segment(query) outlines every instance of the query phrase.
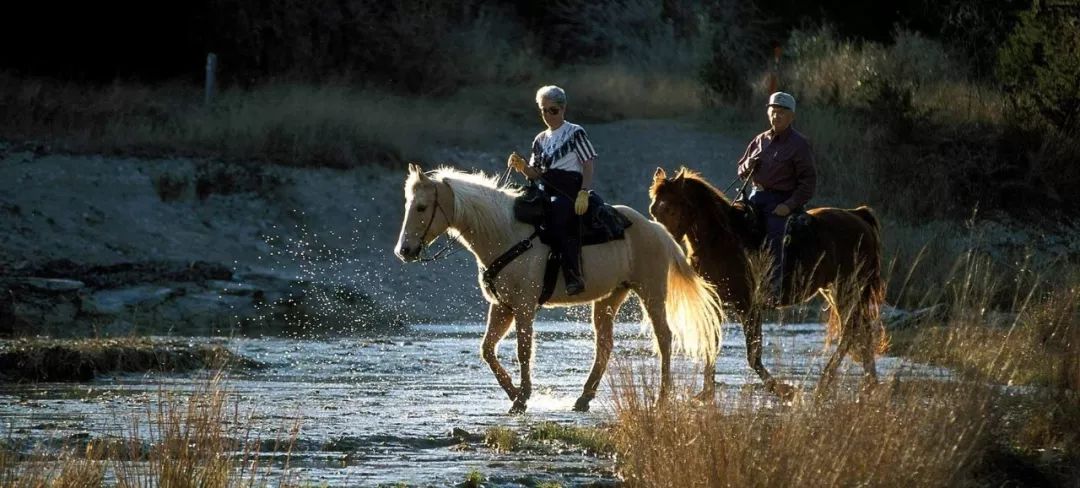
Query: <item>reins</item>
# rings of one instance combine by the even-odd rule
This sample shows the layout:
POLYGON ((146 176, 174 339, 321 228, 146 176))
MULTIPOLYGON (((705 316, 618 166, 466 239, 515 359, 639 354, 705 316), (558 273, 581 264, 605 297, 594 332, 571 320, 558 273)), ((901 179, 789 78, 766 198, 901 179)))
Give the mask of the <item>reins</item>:
MULTIPOLYGON (((437 212, 442 214, 449 224, 451 221, 442 207, 439 203, 438 192, 438 186, 436 183, 435 188, 435 201, 431 217, 421 237, 422 244, 421 255, 417 260, 421 262, 430 262, 451 256, 460 251, 463 245, 454 250, 454 244, 460 244, 459 235, 449 239, 450 240, 432 255, 427 257, 423 256, 428 247, 425 241, 427 234, 434 222, 437 212)), ((512 168, 508 167, 507 169, 497 181, 498 186, 503 186, 509 183, 511 176, 512 168)), ((545 183, 545 187, 549 187, 570 199, 573 202, 576 198, 567 194, 554 186, 540 174, 539 179, 545 183)), ((580 219, 578 220, 579 227, 584 226, 580 219)), ((535 237, 536 233, 530 237, 535 237)))
MULTIPOLYGON (((754 174, 759 165, 760 164, 755 164, 747 176, 745 180, 737 193, 735 201, 746 200, 747 198, 746 189, 748 185, 752 180, 754 174)), ((738 179, 738 176, 735 178, 738 179)))

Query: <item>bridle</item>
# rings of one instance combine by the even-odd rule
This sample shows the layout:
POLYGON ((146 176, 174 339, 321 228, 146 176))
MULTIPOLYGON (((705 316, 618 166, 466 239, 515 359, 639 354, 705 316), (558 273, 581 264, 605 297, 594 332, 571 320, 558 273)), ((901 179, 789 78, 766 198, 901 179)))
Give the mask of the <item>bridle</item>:
MULTIPOLYGON (((691 210, 691 206, 683 193, 683 186, 681 182, 677 183, 673 178, 666 178, 664 184, 673 186, 679 184, 678 191, 669 191, 670 197, 662 202, 665 206, 674 207, 679 214, 680 229, 684 235, 689 232, 688 227, 692 227, 696 221, 692 215, 687 215, 691 210), (685 223, 688 221, 692 222, 689 224, 685 223)), ((676 238, 677 241, 682 238, 676 238)))
POLYGON ((421 262, 429 262, 450 256, 457 251, 450 252, 454 243, 458 243, 458 236, 451 238, 449 242, 431 256, 427 257, 422 256, 427 248, 427 235, 434 222, 437 213, 442 214, 449 226, 451 221, 447 214, 439 202, 438 182, 434 182, 435 196, 434 203, 429 221, 424 231, 421 236, 421 248, 420 255, 417 260, 421 262))

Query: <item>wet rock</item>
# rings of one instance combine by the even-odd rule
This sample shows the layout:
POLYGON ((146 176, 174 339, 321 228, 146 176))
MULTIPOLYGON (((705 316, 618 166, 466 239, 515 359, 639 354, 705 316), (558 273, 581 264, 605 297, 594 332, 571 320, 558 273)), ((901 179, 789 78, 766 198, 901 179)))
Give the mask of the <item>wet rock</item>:
POLYGON ((217 290, 221 293, 229 295, 240 296, 253 296, 265 291, 251 283, 214 280, 206 281, 206 286, 212 290, 217 290))
POLYGON ((187 262, 165 261, 128 262, 103 265, 80 264, 67 259, 60 259, 29 267, 19 272, 34 276, 77 279, 93 289, 116 288, 164 282, 189 282, 204 283, 211 280, 232 280, 232 270, 220 264, 198 261, 187 262))
POLYGON ((39 326, 54 327, 72 323, 81 310, 81 298, 80 293, 84 287, 83 283, 75 280, 53 279, 33 277, 25 278, 0 278, 0 335, 9 335, 31 333, 39 326))
POLYGON ((83 309, 88 313, 103 315, 121 315, 137 309, 146 310, 158 306, 176 295, 174 288, 153 286, 148 285, 121 289, 102 290, 93 293, 83 301, 83 309))
POLYGON ((126 333, 164 331, 197 335, 210 335, 250 329, 262 333, 285 333, 308 336, 349 333, 403 326, 400 317, 384 308, 363 290, 351 286, 313 282, 268 274, 250 273, 233 275, 232 271, 214 263, 141 262, 104 265, 85 265, 66 260, 56 260, 40 265, 23 264, 3 271, 27 275, 0 278, 0 335, 60 334, 65 336, 95 334, 107 336, 126 333))
POLYGON ((937 304, 932 306, 912 311, 905 310, 886 305, 881 307, 881 318, 888 330, 892 331, 901 330, 915 325, 926 320, 930 320, 943 317, 946 312, 946 308, 944 304, 937 304))
POLYGON ((455 442, 468 444, 471 443, 477 443, 481 444, 485 441, 485 436, 481 434, 473 434, 464 429, 457 427, 453 427, 450 432, 450 439, 455 442))
POLYGON ((450 437, 460 442, 464 442, 468 440, 471 436, 469 432, 465 430, 458 427, 455 427, 451 429, 450 437))
POLYGON ((19 281, 27 287, 38 291, 62 293, 68 292, 77 291, 85 287, 84 283, 76 280, 62 279, 36 278, 26 278, 19 281))

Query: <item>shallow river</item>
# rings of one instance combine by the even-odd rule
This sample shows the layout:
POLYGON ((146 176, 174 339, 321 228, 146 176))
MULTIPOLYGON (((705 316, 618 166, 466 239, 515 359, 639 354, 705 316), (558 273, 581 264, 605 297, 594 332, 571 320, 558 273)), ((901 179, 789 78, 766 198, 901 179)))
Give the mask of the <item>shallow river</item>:
MULTIPOLYGON (((414 326, 399 335, 307 341, 281 338, 240 338, 225 341, 240 354, 267 364, 265 369, 230 373, 226 387, 239 399, 240 411, 254 411, 255 435, 263 439, 281 438, 297 418, 301 428, 289 460, 289 476, 303 484, 341 486, 415 485, 446 486, 461 483, 472 469, 488 478, 487 486, 530 486, 549 480, 567 486, 616 484, 613 460, 567 449, 532 452, 497 453, 482 444, 482 436, 490 427, 503 426, 524 433, 537 422, 552 421, 569 425, 597 425, 611 421, 610 369, 589 414, 570 411, 592 364, 593 340, 589 324, 562 322, 539 322, 533 366, 534 393, 524 416, 506 415, 511 404, 478 354, 483 324, 414 326), (465 445, 450 435, 453 429, 464 429, 473 439, 465 445)), ((42 439, 54 445, 68 439, 103 438, 122 434, 134 418, 146 419, 146 403, 160 397, 162 389, 182 393, 204 386, 204 375, 155 375, 112 376, 81 384, 0 385, 0 435, 23 450, 40 449, 42 439)), ((813 382, 822 367, 823 326, 817 323, 765 327, 767 368, 795 382, 813 382)), ((737 391, 759 383, 745 364, 742 332, 733 326, 725 327, 724 345, 715 376, 722 392, 737 391)), ((612 364, 658 364, 652 354, 651 337, 641 335, 638 324, 618 324, 612 364)), ((879 359, 879 372, 886 376, 902 370, 904 375, 939 376, 943 372, 887 357, 879 359)), ((518 382, 513 333, 501 344, 500 359, 518 382)), ((683 378, 694 378, 695 365, 679 358, 675 370, 683 378)), ((265 458, 264 462, 282 468, 285 455, 265 458)), ((842 369, 852 376, 862 371, 848 361, 842 369)), ((763 405, 773 401, 762 393, 763 405)))

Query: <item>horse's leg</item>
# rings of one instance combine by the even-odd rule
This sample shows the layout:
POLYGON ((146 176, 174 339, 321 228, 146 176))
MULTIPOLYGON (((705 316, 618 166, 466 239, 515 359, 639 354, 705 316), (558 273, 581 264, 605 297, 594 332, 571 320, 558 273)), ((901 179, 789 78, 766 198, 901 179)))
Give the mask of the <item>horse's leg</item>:
POLYGON ((819 399, 831 388, 837 370, 848 350, 852 345, 851 338, 846 334, 842 334, 836 349, 831 356, 825 367, 821 378, 817 386, 817 395, 819 399))
POLYGON ((527 401, 531 395, 531 363, 533 348, 533 324, 535 309, 514 310, 514 320, 516 328, 517 346, 518 356, 521 378, 519 392, 509 412, 513 414, 524 413, 527 407, 527 401))
POLYGON ((613 325, 615 316, 626 297, 629 290, 625 288, 620 288, 615 290, 607 297, 593 303, 593 312, 592 316, 595 338, 594 361, 592 369, 584 386, 583 393, 575 403, 574 410, 584 412, 589 410, 589 403, 594 398, 600 382, 606 368, 613 346, 613 325))
POLYGON ((662 401, 667 398, 672 387, 671 370, 672 338, 672 332, 666 318, 666 305, 662 294, 656 296, 646 293, 640 295, 647 315, 652 324, 659 351, 661 363, 661 387, 659 396, 662 401))
POLYGON ((512 401, 516 400, 519 395, 518 389, 514 387, 511 377, 498 361, 497 348, 499 343, 507 333, 514 318, 512 309, 500 304, 490 304, 489 309, 487 327, 481 350, 482 359, 487 363, 494 374, 499 384, 504 390, 512 401))
POLYGON ((861 336, 859 342, 861 361, 864 373, 863 380, 863 386, 865 390, 869 390, 876 386, 878 382, 875 353, 876 353, 874 327, 876 324, 867 317, 860 310, 858 318, 861 336))
POLYGON ((764 366, 762 361, 763 347, 762 324, 762 314, 759 306, 751 306, 751 309, 742 316, 744 333, 746 343, 747 359, 750 366, 759 376, 768 390, 786 400, 791 399, 795 391, 792 386, 775 380, 764 366))
MULTIPOLYGON (((715 397, 715 386, 716 356, 705 363, 703 374, 703 388, 701 392, 695 396, 698 401, 712 401, 715 397)), ((720 341, 718 336, 715 342, 715 348, 718 358, 721 347, 720 341)))

